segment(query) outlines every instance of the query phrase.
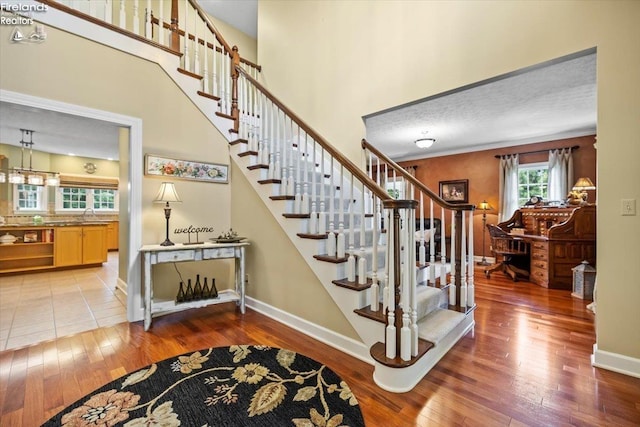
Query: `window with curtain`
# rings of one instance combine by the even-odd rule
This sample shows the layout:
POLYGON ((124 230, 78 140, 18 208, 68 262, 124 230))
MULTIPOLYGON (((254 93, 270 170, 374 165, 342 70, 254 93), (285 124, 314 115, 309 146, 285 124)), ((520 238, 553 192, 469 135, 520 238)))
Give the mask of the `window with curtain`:
POLYGON ((521 165, 518 166, 518 206, 522 206, 533 196, 541 196, 545 201, 549 199, 548 193, 549 183, 549 172, 548 163, 544 162, 531 164, 521 165))

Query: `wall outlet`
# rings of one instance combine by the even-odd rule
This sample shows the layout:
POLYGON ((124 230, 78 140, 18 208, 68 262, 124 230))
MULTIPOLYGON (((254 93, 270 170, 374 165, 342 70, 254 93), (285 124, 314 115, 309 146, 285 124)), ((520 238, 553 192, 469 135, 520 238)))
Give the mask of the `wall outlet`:
POLYGON ((621 210, 622 210, 621 215, 626 216, 632 216, 636 215, 636 200, 634 199, 622 199, 621 203, 622 201, 621 210))
POLYGON ((245 277, 245 283, 249 283, 249 274, 246 274, 245 277))

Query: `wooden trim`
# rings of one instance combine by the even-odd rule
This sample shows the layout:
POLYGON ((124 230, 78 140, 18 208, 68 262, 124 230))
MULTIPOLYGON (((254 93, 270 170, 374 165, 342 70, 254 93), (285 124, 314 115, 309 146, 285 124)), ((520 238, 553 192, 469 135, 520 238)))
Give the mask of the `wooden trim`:
POLYGON ((201 80, 203 79, 203 76, 201 75, 196 74, 182 68, 177 68, 177 71, 182 74, 192 77, 196 79, 201 80))
POLYGON ((474 210, 475 206, 471 204, 452 204, 439 197, 439 195, 433 192, 422 183, 383 153, 366 141, 366 139, 362 139, 362 148, 370 151, 383 161, 388 164, 398 173, 404 178, 430 197, 432 199, 440 206, 444 208, 457 211, 468 210, 474 210))
MULTIPOLYGON (((499 159, 507 156, 520 155, 524 155, 531 154, 544 153, 555 149, 546 149, 542 150, 537 150, 525 152, 497 155, 493 156, 497 159, 499 159)), ((573 145, 575 146, 568 147, 564 147, 556 148, 556 150, 559 150, 569 148, 573 151, 578 149, 581 147, 578 145, 573 145)))
POLYGON ((215 101, 220 101, 220 98, 216 96, 199 90, 197 93, 198 95, 211 99, 215 101))
POLYGON ((396 200, 390 198, 389 194, 357 166, 341 153, 300 118, 261 84, 240 67, 237 67, 237 71, 242 74, 258 89, 288 116, 308 135, 316 141, 334 158, 341 164, 355 177, 361 182, 381 200, 396 200))
POLYGON ((131 32, 127 30, 88 15, 52 0, 37 0, 41 3, 53 8, 69 14, 97 25, 111 30, 123 35, 150 45, 177 56, 182 56, 182 53, 131 32))

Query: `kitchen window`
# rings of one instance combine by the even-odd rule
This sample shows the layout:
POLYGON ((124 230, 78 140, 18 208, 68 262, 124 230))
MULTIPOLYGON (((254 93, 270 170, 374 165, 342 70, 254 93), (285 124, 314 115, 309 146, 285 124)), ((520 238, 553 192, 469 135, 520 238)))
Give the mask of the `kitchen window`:
POLYGON ((46 212, 47 208, 47 187, 27 184, 14 184, 13 192, 13 198, 14 204, 13 208, 15 213, 27 213, 25 212, 33 213, 46 212))
POLYGON ((61 187, 56 193, 56 212, 63 212, 83 211, 87 209, 92 209, 96 212, 115 212, 119 210, 118 203, 117 190, 107 189, 99 189, 68 187, 61 187))

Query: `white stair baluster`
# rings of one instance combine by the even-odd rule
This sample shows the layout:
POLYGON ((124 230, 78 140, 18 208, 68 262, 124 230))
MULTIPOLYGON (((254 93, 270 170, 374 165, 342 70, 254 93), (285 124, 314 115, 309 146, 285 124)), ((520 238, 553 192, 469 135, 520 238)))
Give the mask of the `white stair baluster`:
POLYGON ((473 307, 475 298, 474 291, 474 244, 473 215, 473 211, 469 211, 469 245, 468 254, 469 252, 468 261, 467 288, 467 307, 473 307))
POLYGON ((185 9, 184 32, 184 63, 183 67, 185 71, 190 71, 190 62, 189 46, 188 15, 188 11, 189 7, 188 0, 185 0, 185 9))
POLYGON ((301 176, 302 163, 301 165, 302 153, 302 141, 300 137, 300 130, 298 125, 298 131, 295 136, 294 141, 296 145, 297 154, 296 161, 297 164, 296 169, 296 186, 294 200, 294 213, 301 213, 302 199, 301 176))
POLYGON ((440 231, 441 241, 441 256, 440 277, 440 281, 441 285, 447 284, 446 277, 447 273, 446 268, 447 261, 446 260, 446 248, 445 229, 445 225, 446 217, 444 208, 441 208, 441 227, 440 231))
POLYGON ((140 28, 139 7, 139 0, 134 0, 133 7, 133 33, 137 34, 138 36, 140 33, 140 28))
POLYGON ((294 165, 294 157, 296 153, 293 144, 293 122, 291 119, 289 122, 291 126, 286 125, 286 116, 285 119, 285 138, 289 147, 290 153, 288 160, 289 162, 289 174, 286 187, 286 196, 295 196, 295 188, 294 165))
POLYGON ((320 150, 320 180, 319 178, 320 192, 319 208, 318 217, 318 234, 322 235, 326 234, 327 228, 326 200, 325 164, 324 149, 321 145, 320 150))
POLYGON ((112 10, 113 6, 112 4, 112 0, 104 0, 104 21, 110 24, 113 24, 113 12, 112 10))
POLYGON ((311 172, 312 176, 311 183, 310 206, 310 215, 308 223, 309 227, 308 232, 311 234, 317 234, 318 226, 317 221, 316 198, 317 193, 316 188, 317 178, 316 180, 317 172, 315 165, 316 163, 316 155, 315 138, 312 144, 312 149, 313 153, 311 161, 312 161, 311 172))
POLYGON ((434 204, 433 199, 430 198, 430 250, 430 254, 428 276, 428 280, 431 285, 435 286, 435 241, 434 214, 434 204))
POLYGON ((336 256, 339 258, 344 258, 346 253, 346 245, 344 231, 344 209, 345 197, 343 173, 343 167, 341 163, 340 167, 339 182, 340 193, 338 209, 339 219, 338 231, 337 238, 337 243, 336 256))
POLYGON ((125 0, 120 0, 119 19, 119 27, 123 29, 126 29, 126 17, 125 4, 125 0))
POLYGON ((149 39, 152 39, 152 29, 151 4, 151 0, 147 0, 146 4, 145 17, 145 37, 149 39))
POLYGON ((349 222, 350 220, 349 229, 349 256, 347 262, 347 276, 349 282, 354 282, 356 278, 355 246, 355 221, 354 216, 355 212, 354 193, 354 177, 352 173, 350 175, 349 212, 349 222))
POLYGON ((409 248, 410 245, 409 230, 410 229, 408 221, 410 220, 409 209, 401 209, 401 232, 403 245, 404 249, 401 254, 402 259, 401 263, 402 267, 401 274, 401 296, 402 318, 402 325, 400 335, 400 355, 401 359, 406 361, 411 359, 412 345, 410 323, 410 315, 411 311, 410 298, 410 286, 411 284, 410 275, 415 272, 411 265, 416 263, 408 259, 411 252, 409 248))
POLYGON ((210 93, 209 86, 209 70, 208 65, 209 61, 208 56, 208 42, 207 37, 208 33, 205 29, 204 40, 204 47, 203 51, 204 55, 203 62, 204 63, 203 68, 203 92, 208 94, 210 93))
MULTIPOLYGON (((455 216, 455 211, 451 211, 451 268, 449 288, 449 305, 456 305, 457 301, 456 296, 455 271, 455 261, 456 263, 455 252, 456 227, 455 216)), ((441 238, 445 238, 442 235, 441 238)))
POLYGON ((308 141, 308 136, 305 131, 304 146, 304 150, 302 153, 304 167, 302 193, 300 211, 301 214, 309 214, 310 205, 309 202, 309 164, 308 141))
POLYGON ((462 215, 461 240, 461 282, 460 297, 460 301, 459 305, 462 307, 466 306, 467 289, 466 264, 467 264, 466 259, 466 242, 465 211, 461 211, 462 215))
POLYGON ((395 294, 395 275, 394 254, 395 250, 394 243, 394 226, 391 221, 393 221, 393 213, 392 209, 388 209, 389 213, 387 217, 388 220, 387 231, 388 238, 387 243, 388 258, 387 256, 387 284, 386 289, 388 308, 387 313, 386 342, 386 357, 392 359, 396 357, 396 339, 395 316, 395 309, 396 305, 395 294))
POLYGON ((336 245, 337 247, 336 239, 337 237, 335 231, 334 222, 335 218, 334 205, 335 192, 334 179, 334 172, 333 155, 330 159, 330 174, 329 183, 330 187, 329 196, 329 232, 327 236, 326 249, 328 256, 336 256, 336 245))
POLYGON ((199 76, 201 72, 201 67, 199 53, 199 43, 197 27, 198 27, 198 16, 197 11, 194 15, 194 49, 193 47, 194 55, 194 67, 193 72, 199 76))
MULTIPOLYGON (((415 244, 409 246, 409 264, 411 272, 409 279, 410 279, 410 296, 411 318, 411 341, 410 345, 411 351, 411 356, 416 357, 418 354, 418 330, 417 321, 418 323, 417 314, 417 268, 414 261, 416 256, 415 244)), ((408 224, 409 228, 409 236, 415 235, 415 224, 416 214, 415 210, 412 210, 412 214, 408 224)))
MULTIPOLYGON (((419 259, 419 265, 423 267, 426 263, 426 252, 425 239, 424 216, 423 214, 424 210, 424 195, 421 191, 420 196, 420 236, 419 259)), ((430 232, 434 232, 431 229, 430 232)))
POLYGON ((361 200, 360 227, 360 252, 358 260, 358 283, 362 285, 367 284, 367 261, 365 256, 366 232, 365 226, 366 226, 365 198, 365 188, 363 184, 361 194, 361 200))

